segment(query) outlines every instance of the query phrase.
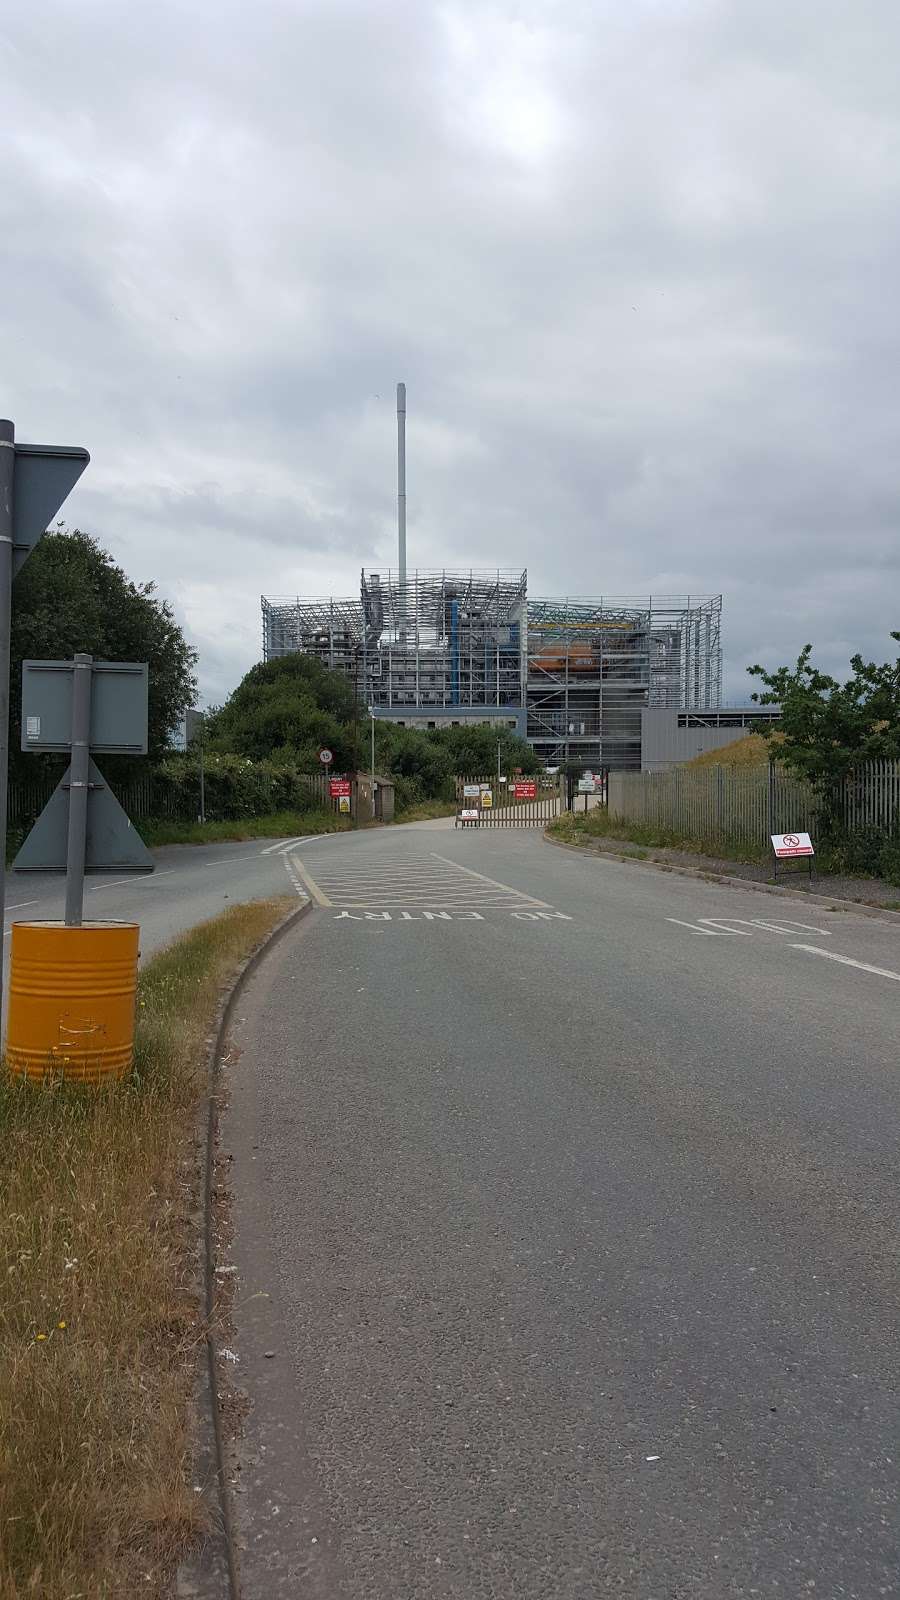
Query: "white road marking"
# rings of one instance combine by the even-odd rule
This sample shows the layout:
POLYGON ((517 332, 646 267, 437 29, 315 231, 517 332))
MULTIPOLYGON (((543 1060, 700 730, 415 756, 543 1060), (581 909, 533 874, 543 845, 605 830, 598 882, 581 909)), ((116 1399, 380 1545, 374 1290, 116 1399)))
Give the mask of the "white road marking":
POLYGON ((335 837, 334 833, 314 836, 300 836, 284 841, 280 841, 258 852, 259 855, 288 854, 296 848, 322 839, 335 837))
POLYGON ((815 954, 866 972, 900 982, 900 973, 889 969, 885 969, 815 946, 797 943, 792 945, 792 948, 815 954))
POLYGON ((709 933, 752 937, 754 932, 761 931, 794 938, 798 930, 810 932, 821 937, 831 937, 831 931, 788 919, 769 920, 765 919, 745 919, 737 917, 723 917, 717 918, 701 917, 696 924, 669 917, 665 920, 688 928, 695 934, 709 933))
POLYGON ((176 869, 162 869, 151 874, 147 873, 135 874, 125 879, 89 885, 88 892, 97 892, 125 885, 144 886, 152 886, 155 881, 163 876, 172 875, 176 869))
POLYGON ((10 911, 33 905, 40 903, 38 900, 31 900, 27 902, 21 902, 10 905, 7 905, 5 909, 7 913, 10 911))
POLYGON ((732 934, 738 937, 738 930, 701 927, 678 918, 666 917, 666 921, 688 928, 695 936, 728 936, 732 934))
POLYGON ((225 866, 229 865, 233 862, 238 862, 251 859, 255 860, 258 859, 260 852, 253 852, 253 853, 237 857, 229 856, 218 859, 214 861, 208 861, 197 863, 202 867, 208 868, 225 866))
POLYGON ((319 886, 309 873, 303 863, 298 860, 291 860, 288 871, 296 872, 302 881, 308 893, 317 904, 327 908, 333 904, 331 900, 319 886))
MULTIPOLYGON (((482 882, 490 885, 494 888, 503 890, 515 894, 519 892, 485 875, 442 856, 435 852, 431 852, 434 858, 482 882)), ((550 909, 548 903, 534 897, 520 894, 520 898, 534 906, 550 909)))

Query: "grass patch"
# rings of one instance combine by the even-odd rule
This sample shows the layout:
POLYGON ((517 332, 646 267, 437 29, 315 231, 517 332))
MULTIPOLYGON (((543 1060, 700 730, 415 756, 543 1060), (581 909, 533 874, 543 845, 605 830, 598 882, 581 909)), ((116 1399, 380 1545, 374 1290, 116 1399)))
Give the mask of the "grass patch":
POLYGON ((597 808, 584 815, 567 812, 550 824, 547 831, 552 836, 572 844, 587 845, 604 839, 636 845, 649 849, 671 849, 714 858, 754 864, 766 861, 768 857, 764 847, 715 839, 691 838, 669 829, 609 816, 605 808, 597 808))
POLYGON ((122 1084, 98 1091, 29 1085, 0 1074, 0 1594, 7 1600, 115 1600, 124 1595, 160 1596, 169 1593, 174 1562, 201 1527, 201 1497, 193 1492, 188 1424, 201 1326, 194 1279, 198 1169, 194 1111, 205 1084, 207 1044, 224 986, 247 955, 294 902, 280 899, 237 906, 193 930, 148 962, 140 976, 134 1073, 122 1084))
POLYGON ((393 821, 396 824, 455 816, 458 808, 458 803, 454 801, 429 800, 418 803, 396 814, 393 821))
POLYGON ((684 764, 689 769, 699 768, 720 767, 739 770, 767 767, 771 759, 778 757, 778 746, 782 741, 782 736, 776 732, 770 741, 755 733, 751 733, 724 746, 702 752, 684 764))
POLYGON ((350 818, 331 811, 301 812, 281 812, 255 817, 225 821, 190 822, 150 819, 135 824, 148 847, 172 844, 200 844, 268 838, 288 837, 344 831, 351 827, 350 818))

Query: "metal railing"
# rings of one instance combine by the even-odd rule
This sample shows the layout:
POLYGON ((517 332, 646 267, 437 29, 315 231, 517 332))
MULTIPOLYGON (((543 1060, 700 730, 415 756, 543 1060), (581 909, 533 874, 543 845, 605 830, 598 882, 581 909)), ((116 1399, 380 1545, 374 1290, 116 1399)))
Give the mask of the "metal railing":
MULTIPOLYGON (((680 767, 661 773, 611 773, 609 777, 609 816, 667 829, 692 839, 768 846, 770 834, 796 830, 814 831, 824 805, 809 784, 775 765, 741 771, 720 766, 693 769, 680 767)), ((870 828, 888 834, 900 828, 900 762, 882 761, 863 765, 835 786, 829 809, 847 834, 870 828)))
POLYGON ((520 827, 535 826, 544 827, 560 814, 562 808, 559 779, 555 776, 541 774, 525 776, 520 782, 535 785, 535 798, 516 798, 513 792, 514 778, 505 784, 500 784, 496 776, 455 778, 457 806, 477 808, 479 813, 478 827, 520 827), (476 784, 489 786, 491 797, 491 807, 484 807, 479 799, 464 797, 464 786, 476 784))
MULTIPOLYGON (((164 778, 148 773, 123 783, 111 782, 110 787, 129 817, 138 822, 153 819, 173 821, 194 821, 199 811, 198 797, 183 786, 174 786, 164 778)), ((22 826, 35 820, 55 791, 58 779, 48 778, 30 782, 12 781, 9 786, 8 817, 10 826, 22 826)), ((329 793, 329 778, 327 774, 297 774, 292 781, 309 795, 315 808, 327 810, 335 808, 329 793)), ((284 809, 284 804, 278 793, 278 779, 260 779, 256 799, 256 809, 265 809, 267 802, 272 810, 284 809)), ((207 812, 212 819, 216 815, 215 790, 207 774, 207 812)), ((238 814, 235 806, 229 805, 227 809, 238 814)))

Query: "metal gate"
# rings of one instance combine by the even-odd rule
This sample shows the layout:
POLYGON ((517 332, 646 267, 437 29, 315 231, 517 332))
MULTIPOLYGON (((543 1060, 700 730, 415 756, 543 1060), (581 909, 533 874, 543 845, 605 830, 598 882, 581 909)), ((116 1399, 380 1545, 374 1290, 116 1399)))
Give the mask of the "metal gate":
POLYGON ((562 807, 559 775, 541 774, 515 778, 501 784, 496 776, 455 778, 458 824, 462 810, 478 810, 477 827, 544 827, 560 814, 562 807), (467 789, 473 791, 477 785, 478 795, 464 793, 467 789), (490 795, 490 804, 485 804, 485 795, 490 795))

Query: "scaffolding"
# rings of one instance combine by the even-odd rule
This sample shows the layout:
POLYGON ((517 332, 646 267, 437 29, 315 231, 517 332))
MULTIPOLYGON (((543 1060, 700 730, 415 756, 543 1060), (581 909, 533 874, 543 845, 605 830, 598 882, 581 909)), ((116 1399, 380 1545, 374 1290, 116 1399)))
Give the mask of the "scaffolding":
POLYGON ((531 600, 528 605, 527 738, 550 765, 571 761, 617 769, 641 768, 641 710, 647 706, 708 708, 719 707, 721 694, 721 596, 531 600))
POLYGON ((415 570, 402 582, 395 571, 361 574, 360 601, 262 599, 264 659, 299 650, 354 679, 365 704, 389 712, 405 709, 471 710, 524 706, 525 686, 523 643, 525 630, 526 580, 525 572, 415 570))
POLYGON ((393 720, 467 720, 503 709, 516 712, 516 722, 549 766, 572 760, 596 767, 639 769, 641 757, 641 710, 647 706, 700 710, 718 708, 721 695, 721 596, 603 597, 596 599, 528 599, 526 572, 415 570, 402 582, 396 572, 362 573, 359 599, 262 599, 264 659, 301 650, 353 680, 360 701, 393 720))

